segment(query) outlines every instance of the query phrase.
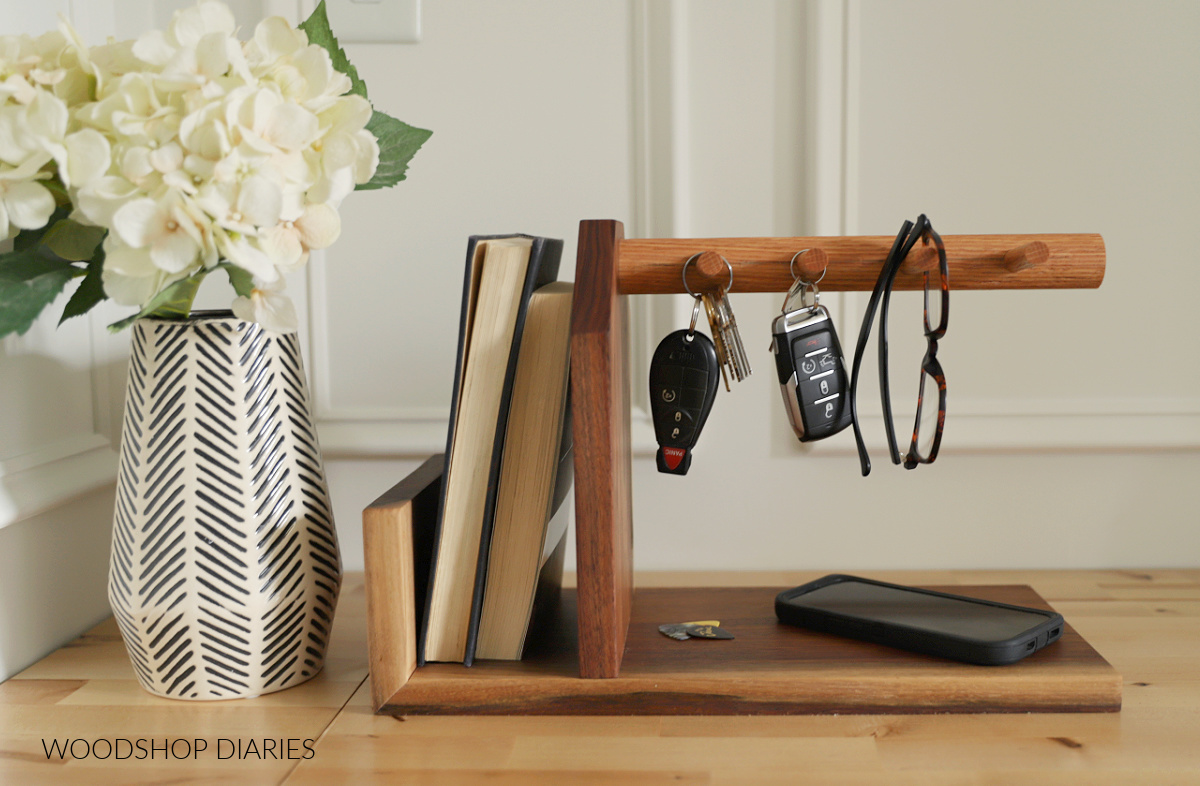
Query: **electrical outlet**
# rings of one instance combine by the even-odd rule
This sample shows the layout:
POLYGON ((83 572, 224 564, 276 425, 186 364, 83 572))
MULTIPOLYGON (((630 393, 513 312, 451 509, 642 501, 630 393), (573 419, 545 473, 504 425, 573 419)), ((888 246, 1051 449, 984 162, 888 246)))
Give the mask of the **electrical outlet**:
POLYGON ((333 31, 341 43, 416 43, 420 41, 420 0, 326 0, 326 9, 333 31))

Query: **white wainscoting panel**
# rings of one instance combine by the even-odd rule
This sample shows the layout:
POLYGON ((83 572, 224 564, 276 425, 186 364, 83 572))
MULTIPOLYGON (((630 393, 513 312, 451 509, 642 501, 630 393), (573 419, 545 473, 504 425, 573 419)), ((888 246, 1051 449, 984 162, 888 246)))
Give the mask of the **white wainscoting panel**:
POLYGON ((423 9, 423 40, 417 45, 350 45, 346 50, 366 81, 376 106, 414 125, 433 129, 434 135, 414 161, 407 180, 392 190, 353 194, 343 206, 343 238, 312 265, 309 279, 312 339, 311 361, 323 444, 334 453, 414 455, 442 446, 452 379, 467 236, 521 231, 565 239, 561 278, 572 279, 579 219, 630 216, 632 190, 630 13, 626 4, 577 5, 539 2, 495 4, 430 4, 423 9))
MULTIPOLYGON (((1058 3, 1014 2, 1002 7, 915 0, 902 4, 847 0, 858 80, 846 88, 854 125, 847 189, 859 195, 851 231, 864 234, 894 234, 903 219, 926 211, 942 233, 1102 232, 1107 248, 1106 280, 1098 291, 954 293, 949 330, 939 349, 951 398, 944 449, 1114 447, 1119 448, 1200 447, 1200 354, 1186 337, 1200 332, 1194 294, 1200 286, 1193 230, 1200 192, 1200 103, 1182 98, 1200 93, 1200 6, 1155 4, 1132 14, 1119 2, 1058 3)), ((903 384, 895 408, 910 418, 922 348, 919 295, 904 293, 892 317, 893 385, 903 384)), ((875 378, 869 373, 862 383, 875 390, 875 378)))

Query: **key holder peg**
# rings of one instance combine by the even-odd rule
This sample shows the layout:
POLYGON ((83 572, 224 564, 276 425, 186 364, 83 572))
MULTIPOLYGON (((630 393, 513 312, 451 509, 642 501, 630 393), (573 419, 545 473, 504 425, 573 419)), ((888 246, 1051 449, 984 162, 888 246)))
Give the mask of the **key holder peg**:
POLYGON ((732 288, 732 267, 725 257, 715 252, 706 251, 695 257, 691 267, 696 272, 688 279, 691 283, 690 288, 697 294, 706 293, 716 293, 723 289, 732 288))
POLYGON ((810 248, 799 253, 790 263, 791 271, 793 277, 805 282, 814 284, 820 281, 825 275, 828 265, 828 255, 823 249, 815 248, 810 248))
POLYGON ((1014 273, 1032 267, 1041 265, 1048 261, 1050 256, 1049 246, 1044 241, 1034 241, 1012 249, 1006 253, 1003 259, 1003 267, 1008 271, 1014 273))
POLYGON ((912 248, 901 265, 901 272, 908 274, 921 274, 938 270, 939 260, 937 249, 934 243, 921 241, 912 248))

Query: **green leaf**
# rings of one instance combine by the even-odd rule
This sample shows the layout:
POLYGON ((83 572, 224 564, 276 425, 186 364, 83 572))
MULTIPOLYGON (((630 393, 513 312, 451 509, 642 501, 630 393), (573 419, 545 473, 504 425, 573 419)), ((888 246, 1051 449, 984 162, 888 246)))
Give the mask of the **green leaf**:
POLYGON ((26 333, 47 305, 61 293, 67 282, 77 274, 77 269, 67 261, 44 257, 31 248, 0 255, 0 338, 15 332, 20 335, 26 333))
POLYGON ((190 315, 191 307, 200 284, 208 273, 209 269, 202 269, 193 275, 170 284, 151 300, 136 314, 108 326, 109 331, 115 333, 125 329, 141 318, 176 319, 185 319, 190 315))
POLYGON ((49 180, 40 181, 42 185, 48 189, 55 198, 56 204, 61 207, 71 207, 71 199, 66 189, 62 184, 57 177, 49 180))
POLYGON ((371 190, 393 186, 405 179, 407 166, 415 154, 432 135, 432 131, 414 127, 376 110, 365 128, 377 137, 380 149, 380 160, 374 176, 366 183, 357 186, 355 190, 371 190))
POLYGON ((361 79, 334 35, 329 22, 325 7, 325 0, 321 0, 310 17, 297 27, 307 34, 310 44, 318 44, 330 54, 333 67, 350 78, 352 86, 349 92, 367 98, 367 90, 365 82, 361 79))
POLYGON ((88 268, 86 276, 68 302, 60 319, 59 325, 71 318, 85 314, 96 305, 107 299, 102 280, 102 270, 105 257, 104 251, 100 247, 88 268))
POLYGON ((62 219, 53 224, 42 238, 42 243, 60 258, 72 261, 90 261, 94 256, 106 233, 104 228, 83 225, 70 219, 62 219))
POLYGON ((71 211, 70 205, 58 207, 44 226, 38 229, 30 230, 23 230, 13 239, 14 250, 19 251, 31 249, 39 245, 50 229, 60 221, 66 219, 71 211))
POLYGON ((228 262, 222 262, 217 267, 222 268, 226 271, 230 282, 236 294, 242 297, 250 297, 254 288, 253 276, 247 271, 240 267, 228 262))

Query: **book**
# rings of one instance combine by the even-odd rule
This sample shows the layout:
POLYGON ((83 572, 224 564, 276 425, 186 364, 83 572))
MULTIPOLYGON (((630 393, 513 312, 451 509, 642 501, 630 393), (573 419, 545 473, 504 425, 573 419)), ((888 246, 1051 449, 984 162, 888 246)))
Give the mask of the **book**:
POLYGON ((573 479, 571 427, 568 403, 571 310, 574 285, 556 281, 533 292, 520 347, 501 467, 486 575, 476 637, 474 658, 520 660, 536 603, 553 604, 561 587, 562 562, 569 512, 561 507, 573 479))
POLYGON ((429 458, 416 470, 362 510, 368 617, 373 621, 368 630, 368 638, 373 707, 378 708, 406 683, 417 664, 417 634, 424 611, 444 466, 444 453, 429 458))
POLYGON ((418 661, 462 661, 470 665, 474 646, 467 642, 485 579, 489 543, 519 347, 532 292, 557 278, 563 241, 522 235, 471 237, 468 249, 440 511, 435 535, 428 596, 418 648, 418 661))

